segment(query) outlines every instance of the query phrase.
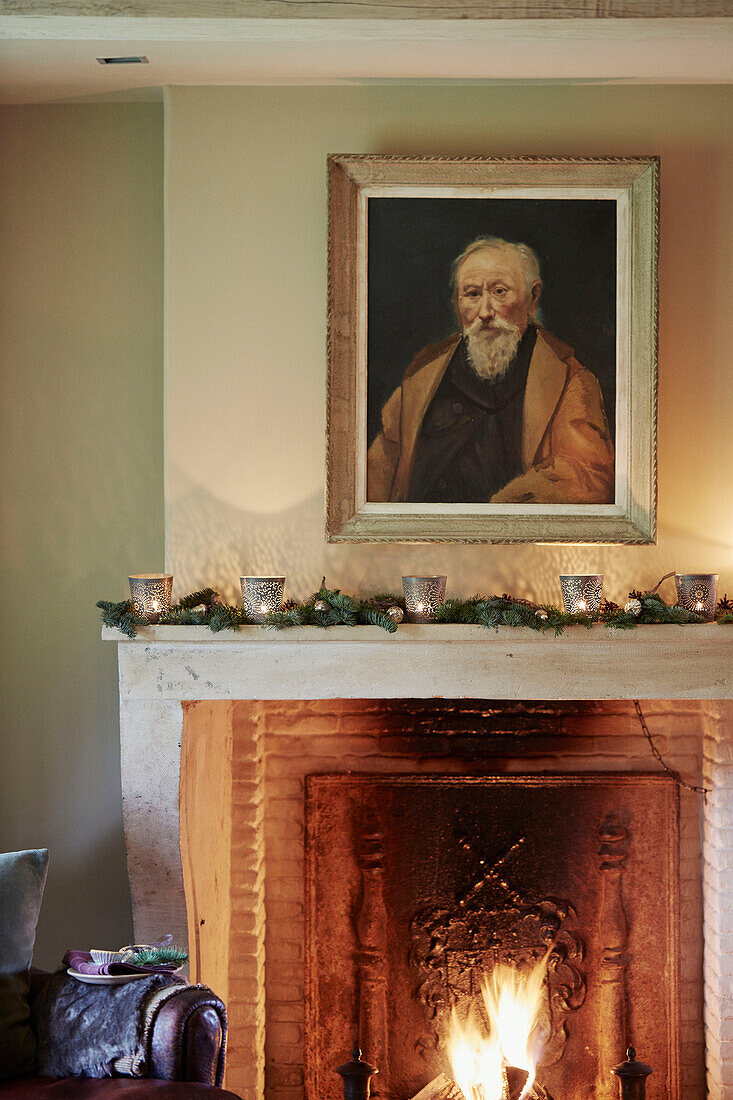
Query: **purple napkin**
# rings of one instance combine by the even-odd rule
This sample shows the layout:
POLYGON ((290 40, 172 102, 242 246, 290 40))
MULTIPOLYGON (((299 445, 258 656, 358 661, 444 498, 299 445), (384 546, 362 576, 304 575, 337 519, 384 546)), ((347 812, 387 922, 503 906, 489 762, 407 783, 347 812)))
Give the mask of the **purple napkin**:
POLYGON ((138 965, 126 962, 97 963, 93 961, 89 952, 74 949, 67 951, 62 961, 62 965, 69 967, 82 974, 95 975, 128 975, 140 973, 152 974, 157 973, 173 973, 177 968, 177 964, 138 965))

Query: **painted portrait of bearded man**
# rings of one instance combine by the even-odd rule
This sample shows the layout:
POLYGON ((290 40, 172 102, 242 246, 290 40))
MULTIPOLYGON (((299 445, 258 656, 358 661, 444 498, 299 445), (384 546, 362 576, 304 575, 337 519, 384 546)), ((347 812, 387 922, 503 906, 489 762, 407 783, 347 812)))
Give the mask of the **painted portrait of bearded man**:
POLYGON ((614 442, 597 376, 577 359, 572 346, 540 322, 539 310, 544 288, 539 254, 529 244, 492 235, 475 237, 451 264, 451 291, 457 331, 419 350, 382 406, 377 430, 367 452, 367 500, 378 502, 529 504, 611 504, 615 500, 614 442))

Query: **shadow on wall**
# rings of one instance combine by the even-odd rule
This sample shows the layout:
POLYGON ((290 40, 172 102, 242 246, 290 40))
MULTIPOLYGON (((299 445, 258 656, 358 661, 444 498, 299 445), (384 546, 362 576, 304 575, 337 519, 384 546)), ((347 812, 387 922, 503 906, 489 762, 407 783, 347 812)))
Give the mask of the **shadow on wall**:
MULTIPOLYGON (((318 493, 283 511, 264 514, 236 508, 176 471, 179 491, 168 509, 167 563, 174 576, 174 599, 206 586, 213 586, 227 601, 240 602, 239 575, 286 575, 286 598, 304 599, 317 589, 324 574, 328 584, 353 595, 368 595, 381 591, 400 592, 402 573, 447 573, 447 598, 506 593, 560 605, 559 573, 604 572, 604 596, 624 603, 631 588, 650 589, 669 571, 719 571, 723 591, 727 573, 733 565, 733 547, 728 542, 701 538, 701 534, 681 528, 659 528, 662 551, 657 547, 522 544, 518 545, 402 544, 326 544, 323 499, 318 493)), ((673 587, 666 586, 661 593, 668 601, 673 599, 673 587)))

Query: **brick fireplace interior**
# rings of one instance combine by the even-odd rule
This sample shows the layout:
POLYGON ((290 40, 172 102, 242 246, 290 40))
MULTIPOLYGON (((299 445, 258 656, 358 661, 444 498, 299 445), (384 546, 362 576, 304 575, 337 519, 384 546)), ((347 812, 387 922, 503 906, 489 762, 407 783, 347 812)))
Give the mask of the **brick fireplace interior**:
MULTIPOLYGON (((349 1057, 357 1025, 367 1058, 374 1025, 365 1020, 358 973, 354 979, 347 929, 334 929, 326 920, 321 935, 344 953, 343 982, 338 983, 338 966, 326 982, 315 945, 319 935, 317 912, 306 913, 306 868, 318 857, 305 826, 309 776, 373 777, 600 776, 607 779, 661 775, 630 702, 513 703, 478 700, 330 700, 306 701, 184 701, 180 783, 181 842, 192 975, 215 986, 229 1002, 228 1085, 248 1100, 301 1100, 305 1096, 337 1096, 340 1083, 332 1068, 349 1057), (328 1042, 320 1049, 312 1024, 319 1011, 333 1011, 328 1042)), ((583 1035, 587 1075, 598 1077, 597 1096, 612 1095, 605 1070, 622 1059, 630 1030, 648 1035, 649 1014, 671 1031, 639 1056, 658 1063, 648 1086, 649 1097, 705 1097, 706 1093, 703 975, 703 799, 666 778, 656 779, 674 816, 661 822, 659 806, 647 822, 609 794, 605 805, 629 826, 624 866, 615 897, 623 908, 628 934, 619 940, 597 891, 584 910, 582 898, 566 898, 578 910, 577 931, 590 949, 581 966, 590 994, 565 1023, 569 1041, 550 1077, 564 1082, 565 1097, 588 1095, 588 1079, 571 1087, 567 1061, 583 1035), (614 955, 625 973, 621 990, 602 990, 598 964, 614 955), (656 910, 644 909, 634 885, 651 869, 659 872, 656 910), (606 1021, 617 1021, 615 1029, 597 1023, 604 996, 606 1021), (679 844, 674 834, 679 803, 679 844)), ((718 722, 715 703, 646 702, 646 717, 661 753, 693 784, 703 781, 706 734, 718 722)), ((334 877, 334 893, 349 893, 354 866, 335 876, 327 832, 318 840, 326 878, 334 877)), ((599 855, 604 837, 586 835, 583 846, 589 878, 604 886, 599 855)), ((440 1054, 412 1067, 412 1082, 427 1085, 440 1054)), ((717 1035, 708 1029, 708 1059, 720 1054, 715 1044, 726 1042, 724 1020, 717 1035)), ((721 868, 707 867, 710 887, 721 868)), ((707 988, 721 979, 707 972, 707 988)), ((390 1091, 390 1100, 411 1099, 390 1091)))

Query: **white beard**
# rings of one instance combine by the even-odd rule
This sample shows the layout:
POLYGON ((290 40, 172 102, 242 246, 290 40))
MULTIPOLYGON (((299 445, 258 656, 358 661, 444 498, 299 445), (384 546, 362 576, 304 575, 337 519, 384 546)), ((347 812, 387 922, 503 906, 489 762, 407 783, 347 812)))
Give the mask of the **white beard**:
POLYGON ((521 334, 517 327, 505 321, 494 320, 490 329, 482 328, 479 318, 470 325, 463 328, 466 339, 469 363, 478 377, 487 380, 497 380, 505 374, 516 355, 521 334))

